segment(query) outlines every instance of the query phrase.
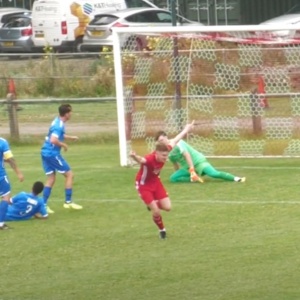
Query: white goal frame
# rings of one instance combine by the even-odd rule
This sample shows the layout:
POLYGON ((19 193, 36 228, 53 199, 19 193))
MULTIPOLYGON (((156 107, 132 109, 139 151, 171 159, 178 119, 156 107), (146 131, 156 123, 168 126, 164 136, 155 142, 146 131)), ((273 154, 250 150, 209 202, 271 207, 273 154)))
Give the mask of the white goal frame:
MULTIPOLYGON (((226 26, 210 26, 180 27, 117 27, 113 28, 113 46, 114 66, 115 74, 116 94, 117 104, 118 126, 120 158, 120 166, 126 166, 130 165, 130 161, 128 157, 128 154, 130 150, 126 138, 125 117, 124 94, 125 94, 122 70, 121 66, 122 64, 122 49, 120 39, 120 35, 125 34, 150 34, 154 32, 163 34, 164 33, 184 34, 203 33, 213 33, 217 32, 221 33, 232 32, 258 32, 281 31, 300 31, 300 25, 288 25, 282 26, 278 25, 274 26, 268 25, 230 25, 226 26)), ((256 155, 245 155, 248 157, 260 157, 256 155)), ((283 40, 278 40, 278 44, 282 44, 283 40)), ((294 157, 296 155, 290 155, 294 157)), ((275 155, 271 157, 278 156, 275 155)))

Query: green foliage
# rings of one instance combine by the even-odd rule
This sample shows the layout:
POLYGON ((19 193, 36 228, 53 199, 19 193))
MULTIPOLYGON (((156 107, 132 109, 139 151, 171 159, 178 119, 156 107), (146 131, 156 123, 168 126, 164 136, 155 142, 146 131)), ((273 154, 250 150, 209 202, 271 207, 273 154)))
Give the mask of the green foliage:
POLYGON ((19 99, 26 98, 33 98, 56 97, 60 98, 65 97, 75 98, 80 97, 115 96, 115 82, 112 64, 111 55, 107 54, 96 58, 86 57, 69 58, 59 57, 50 50, 47 50, 41 58, 32 60, 22 61, 15 63, 8 61, 3 63, 3 72, 2 77, 4 78, 0 83, 0 93, 5 97, 9 78, 13 78, 16 85, 17 95, 19 99))
MULTIPOLYGON (((165 241, 159 240, 157 230, 134 188, 134 178, 137 168, 119 168, 118 157, 118 144, 102 145, 84 145, 70 144, 69 151, 63 154, 72 167, 75 175, 74 200, 85 207, 82 211, 70 211, 63 209, 63 177, 59 175, 50 200, 51 208, 57 212, 46 221, 12 222, 13 230, 1 233, 1 300, 37 300, 42 298, 46 300, 91 299, 126 300, 149 300, 158 297, 163 300, 203 299, 208 300, 297 300, 300 291, 299 284, 300 273, 297 262, 299 258, 299 238, 298 161, 294 159, 216 159, 211 161, 218 169, 228 171, 234 174, 247 176, 247 182, 243 184, 207 179, 204 184, 170 184, 167 180, 172 171, 168 163, 161 175, 172 200, 173 210, 162 215, 170 237, 165 241)), ((9 169, 13 193, 23 190, 29 190, 33 181, 45 179, 41 167, 38 146, 16 147, 12 148, 18 163, 25 175, 25 182, 18 183, 15 176, 9 169)))

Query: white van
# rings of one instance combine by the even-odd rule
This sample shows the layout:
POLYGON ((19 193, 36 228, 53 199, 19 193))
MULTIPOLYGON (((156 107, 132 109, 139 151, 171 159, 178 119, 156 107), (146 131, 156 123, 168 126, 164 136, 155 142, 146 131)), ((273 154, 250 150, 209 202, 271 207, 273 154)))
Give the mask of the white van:
POLYGON ((32 13, 32 29, 33 33, 32 38, 34 45, 39 48, 50 46, 60 51, 69 50, 75 52, 79 51, 82 40, 87 24, 92 20, 94 15, 105 11, 120 10, 132 7, 156 7, 155 5, 147 0, 37 0, 33 2, 32 13))

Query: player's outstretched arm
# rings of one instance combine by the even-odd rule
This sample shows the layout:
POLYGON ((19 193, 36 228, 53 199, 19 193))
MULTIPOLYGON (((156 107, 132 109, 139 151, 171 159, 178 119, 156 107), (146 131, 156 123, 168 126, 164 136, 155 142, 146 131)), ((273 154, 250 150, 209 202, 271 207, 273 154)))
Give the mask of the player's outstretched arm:
POLYGON ((189 169, 193 169, 194 167, 194 165, 190 154, 188 153, 190 152, 184 151, 182 154, 189 167, 189 169))
POLYGON ((185 135, 193 129, 194 125, 194 120, 189 124, 187 124, 183 130, 174 138, 169 141, 170 146, 174 147, 182 138, 184 138, 185 135))
POLYGON ((145 158, 138 155, 133 151, 131 151, 130 156, 133 160, 140 164, 144 164, 146 163, 146 159, 145 158))
POLYGON ((16 174, 20 182, 22 182, 24 179, 24 177, 22 173, 18 167, 14 158, 12 157, 5 159, 5 163, 6 162, 9 164, 16 174))
POLYGON ((199 182, 203 183, 203 181, 199 175, 196 172, 194 168, 194 165, 190 154, 188 154, 190 153, 186 151, 182 153, 189 167, 190 177, 191 182, 199 182))

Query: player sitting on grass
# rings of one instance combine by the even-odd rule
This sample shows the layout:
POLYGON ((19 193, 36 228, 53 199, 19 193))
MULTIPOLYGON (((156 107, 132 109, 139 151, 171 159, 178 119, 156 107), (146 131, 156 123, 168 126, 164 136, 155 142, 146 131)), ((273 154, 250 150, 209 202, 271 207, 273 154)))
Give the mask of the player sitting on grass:
POLYGON ((130 156, 138 163, 140 164, 140 168, 136 176, 136 188, 141 198, 152 213, 152 219, 159 229, 160 238, 165 239, 166 237, 166 230, 162 218, 160 210, 170 211, 171 207, 171 201, 160 179, 160 172, 168 158, 169 151, 175 146, 177 142, 185 136, 193 127, 194 121, 186 126, 183 131, 174 138, 168 145, 164 143, 157 143, 156 146, 155 151, 143 157, 139 156, 135 152, 131 152, 130 156))
MULTIPOLYGON (((218 179, 222 179, 228 181, 241 182, 245 182, 246 178, 233 175, 229 173, 223 172, 216 169, 209 163, 204 155, 182 140, 180 140, 174 148, 170 151, 169 155, 169 159, 173 164, 175 171, 170 177, 170 181, 174 183, 179 182, 199 182, 203 183, 203 179, 199 176, 207 176, 218 179)), ((159 131, 156 136, 156 141, 168 144, 173 140, 169 140, 167 134, 163 131, 159 131)))
POLYGON ((32 193, 21 192, 10 199, 9 207, 5 216, 5 221, 19 221, 31 219, 33 217, 41 219, 47 219, 48 215, 45 204, 43 198, 37 196, 44 190, 44 184, 38 181, 33 184, 32 193))

